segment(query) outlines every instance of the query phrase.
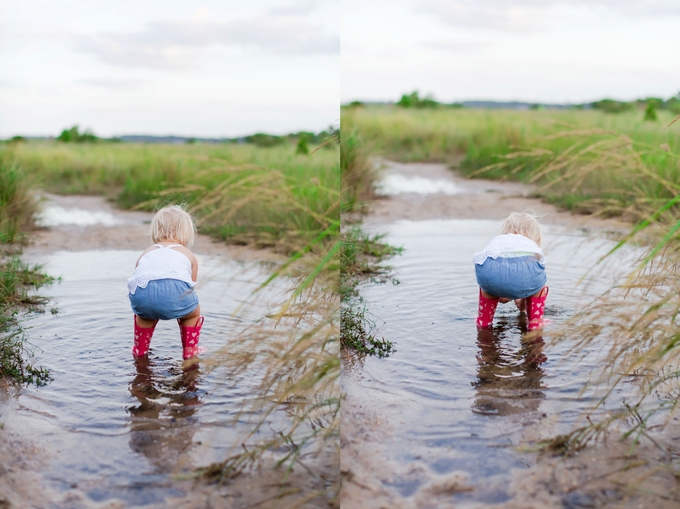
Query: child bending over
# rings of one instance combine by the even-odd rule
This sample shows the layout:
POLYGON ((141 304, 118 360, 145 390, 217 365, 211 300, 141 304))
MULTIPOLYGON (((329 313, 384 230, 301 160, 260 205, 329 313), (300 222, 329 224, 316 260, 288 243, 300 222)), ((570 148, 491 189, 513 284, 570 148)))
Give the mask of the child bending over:
POLYGON ((198 264, 195 255, 188 249, 193 243, 196 231, 193 219, 182 207, 176 205, 162 208, 156 214, 151 222, 150 235, 154 244, 142 253, 136 264, 132 277, 127 280, 130 301, 134 317, 134 344, 132 349, 133 357, 146 357, 155 327, 159 319, 165 320, 178 319, 184 359, 196 356, 199 352, 198 342, 204 319, 200 314, 200 305, 194 289, 198 270, 198 264))
POLYGON ((484 250, 474 255, 476 278, 480 289, 478 314, 476 322, 478 328, 487 328, 491 326, 496 308, 499 302, 505 303, 513 299, 520 311, 526 310, 528 317, 528 330, 534 330, 544 327, 543 314, 548 291, 544 255, 540 247, 541 241, 540 225, 532 215, 524 213, 512 213, 503 223, 501 235, 494 237, 484 250))

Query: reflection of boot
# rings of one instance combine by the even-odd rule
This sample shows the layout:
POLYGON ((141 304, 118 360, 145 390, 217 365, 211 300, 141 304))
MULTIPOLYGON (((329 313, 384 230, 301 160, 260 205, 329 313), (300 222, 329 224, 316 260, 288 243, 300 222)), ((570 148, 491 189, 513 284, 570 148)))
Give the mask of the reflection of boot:
POLYGON ((487 298, 483 296, 481 288, 480 287, 479 298, 478 315, 476 321, 477 328, 487 328, 491 326, 494 317, 495 311, 499 301, 499 298, 487 298))
MULTIPOLYGON (((197 382, 201 373, 199 363, 196 362, 182 368, 182 374, 181 379, 174 383, 172 387, 174 391, 189 393, 193 393, 197 391, 197 382)), ((200 403, 197 396, 193 396, 199 403, 188 403, 186 398, 183 399, 183 404, 196 404, 200 403)))
POLYGON ((158 321, 150 328, 144 328, 139 326, 136 320, 137 316, 133 315, 134 323, 134 345, 133 343, 132 353, 135 358, 143 357, 147 355, 149 348, 151 339, 158 321))
POLYGON ((543 337, 539 336, 535 338, 527 340, 525 346, 527 350, 527 353, 525 358, 527 363, 535 365, 541 364, 547 361, 547 356, 543 353, 544 343, 543 337))
POLYGON ((198 345, 200 336, 200 332, 205 318, 201 315, 195 325, 191 327, 179 324, 179 319, 178 321, 183 349, 183 359, 187 359, 200 354, 198 345))
POLYGON ((545 305, 548 293, 548 287, 544 287, 540 293, 540 297, 527 297, 526 301, 527 301, 528 329, 533 330, 539 329, 544 326, 544 322, 543 318, 545 305))
POLYGON ((146 411, 153 403, 148 399, 158 397, 158 391, 154 388, 152 379, 153 375, 151 360, 147 357, 135 358, 136 376, 130 384, 129 389, 131 394, 139 399, 141 405, 138 407, 132 407, 130 410, 133 415, 140 411, 146 411))

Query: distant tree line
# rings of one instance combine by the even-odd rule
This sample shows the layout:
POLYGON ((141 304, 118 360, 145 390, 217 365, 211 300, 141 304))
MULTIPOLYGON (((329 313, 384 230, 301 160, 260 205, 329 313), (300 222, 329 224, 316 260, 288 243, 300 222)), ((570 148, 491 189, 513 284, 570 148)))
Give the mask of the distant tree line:
MULTIPOLYGON (((404 108, 426 109, 427 108, 461 108, 464 106, 460 103, 451 103, 449 104, 436 101, 431 94, 421 97, 418 91, 414 91, 409 94, 403 94, 400 99, 396 104, 396 106, 404 108)), ((346 107, 351 108, 356 108, 363 107, 364 103, 360 101, 353 101, 346 105, 346 107)))
POLYGON ((620 113, 637 109, 644 109, 644 120, 654 121, 657 120, 657 110, 667 110, 674 114, 680 114, 680 93, 666 100, 656 97, 650 97, 629 102, 625 102, 608 99, 604 99, 590 104, 593 109, 600 110, 609 113, 620 113))
MULTIPOLYGON (((609 113, 620 113, 633 110, 644 110, 644 120, 657 120, 657 110, 667 110, 675 114, 680 114, 680 93, 666 100, 656 97, 649 97, 628 102, 607 99, 603 99, 596 102, 561 106, 576 109, 594 109, 609 113)), ((438 101, 430 94, 422 97, 417 90, 409 94, 403 94, 399 100, 394 105, 401 108, 414 108, 418 109, 433 108, 462 108, 466 106, 462 103, 457 102, 451 103, 443 103, 438 101)), ((546 109, 546 105, 538 103, 533 104, 521 103, 513 103, 519 106, 523 106, 533 110, 539 110, 546 109)), ((360 101, 353 101, 343 107, 348 108, 360 108, 366 105, 360 101)))
POLYGON ((291 143, 296 144, 296 149, 297 153, 304 154, 309 153, 309 145, 323 145, 330 148, 333 144, 333 140, 337 139, 338 130, 332 127, 317 133, 302 131, 280 136, 263 133, 256 133, 252 135, 224 140, 229 143, 246 143, 253 144, 260 147, 272 147, 287 143, 291 143))
MULTIPOLYGON (((63 130, 54 140, 61 143, 120 143, 126 141, 137 142, 163 142, 193 144, 198 144, 203 142, 212 143, 222 143, 251 144, 261 147, 272 147, 288 143, 296 145, 296 152, 302 154, 310 153, 310 145, 321 145, 328 149, 334 145, 339 135, 338 129, 332 126, 317 133, 302 131, 279 136, 263 133, 256 133, 252 135, 235 138, 209 139, 173 137, 169 140, 162 137, 157 141, 151 136, 141 138, 150 138, 139 140, 124 140, 120 138, 103 138, 96 136, 91 129, 81 131, 78 125, 63 130)), ((15 136, 6 141, 10 143, 19 143, 29 141, 22 136, 15 136)))
POLYGON ((95 143, 99 142, 118 143, 122 141, 120 138, 101 138, 96 136, 91 129, 86 129, 85 131, 81 132, 78 125, 75 125, 68 129, 64 129, 54 140, 65 143, 95 143))

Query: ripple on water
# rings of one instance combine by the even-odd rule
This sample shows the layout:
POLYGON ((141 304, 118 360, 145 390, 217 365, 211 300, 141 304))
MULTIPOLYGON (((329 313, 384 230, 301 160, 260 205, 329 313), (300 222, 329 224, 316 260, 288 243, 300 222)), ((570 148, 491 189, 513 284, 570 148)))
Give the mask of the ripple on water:
MULTIPOLYGON (((131 251, 86 251, 81 252, 58 252, 40 259, 49 274, 63 277, 61 282, 39 292, 53 298, 50 305, 58 308, 60 313, 36 315, 27 320, 29 340, 39 351, 36 363, 50 369, 54 381, 43 388, 25 388, 17 398, 5 401, 2 418, 5 428, 36 442, 47 451, 48 459, 44 472, 47 483, 62 491, 78 485, 93 500, 120 498, 138 505, 160 501, 179 492, 169 482, 168 473, 192 469, 225 458, 243 432, 259 416, 242 411, 245 403, 253 399, 254 374, 231 380, 219 369, 205 373, 199 364, 183 370, 181 364, 181 346, 177 325, 173 321, 160 322, 155 332, 149 358, 136 361, 131 357, 132 319, 125 283, 140 253, 131 251)), ((205 321, 200 343, 210 351, 215 351, 245 325, 263 316, 277 305, 287 287, 275 283, 237 316, 233 314, 268 275, 256 264, 245 265, 215 257, 199 257, 201 272, 197 288, 205 321)), ((261 433, 275 432, 282 416, 274 412, 261 433)))
MULTIPOLYGON (((578 364, 567 358, 568 343, 546 347, 542 337, 527 339, 525 318, 521 318, 512 303, 499 306, 493 330, 476 332, 477 290, 472 259, 500 229, 500 222, 476 220, 440 220, 432 221, 400 221, 388 227, 388 242, 405 248, 404 254, 389 261, 400 284, 369 284, 361 290, 371 312, 384 324, 380 335, 396 343, 396 353, 386 359, 366 358, 361 376, 343 376, 343 387, 349 400, 369 401, 377 416, 391 424, 384 449, 392 465, 425 464, 427 469, 400 478, 393 487, 404 497, 410 497, 435 475, 458 471, 467 472, 476 490, 456 495, 457 499, 491 503, 506 500, 510 468, 526 468, 527 458, 509 446, 518 443, 527 427, 552 418, 553 431, 564 432, 584 410, 592 407, 598 399, 591 391, 582 391, 589 373, 598 365, 599 353, 593 350, 578 364)), ((579 284, 582 277, 613 244, 609 241, 544 226, 543 246, 546 254, 550 293, 546 314, 555 326, 572 315, 585 299, 606 289, 617 276, 617 270, 624 270, 635 260, 630 253, 622 253, 615 264, 606 264, 579 284)))

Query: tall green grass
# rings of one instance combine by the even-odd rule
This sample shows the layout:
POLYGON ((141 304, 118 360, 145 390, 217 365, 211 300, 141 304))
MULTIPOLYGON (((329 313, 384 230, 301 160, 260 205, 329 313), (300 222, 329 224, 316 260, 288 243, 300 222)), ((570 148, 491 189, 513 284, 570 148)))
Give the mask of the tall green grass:
POLYGON ((25 172, 15 163, 0 162, 0 244, 10 244, 18 242, 25 238, 25 232, 33 228, 33 215, 37 209, 37 205, 30 182, 25 172))
POLYGON ((34 383, 41 386, 50 380, 49 372, 42 368, 31 364, 32 351, 27 344, 24 332, 16 318, 17 310, 23 308, 39 308, 48 302, 44 298, 31 294, 30 292, 52 282, 52 278, 42 273, 39 267, 31 267, 20 260, 19 256, 0 252, 0 375, 21 383, 34 383))
MULTIPOLYGON (((530 110, 526 111, 470 109, 414 110, 385 106, 370 106, 362 108, 343 108, 342 115, 343 129, 353 129, 375 146, 377 151, 386 157, 404 161, 423 161, 444 162, 459 161, 463 155, 465 167, 474 170, 496 162, 498 157, 528 146, 547 136, 554 135, 566 129, 600 129, 628 135, 637 142, 657 147, 665 143, 676 153, 680 147, 680 140, 671 132, 662 128, 673 119, 673 113, 660 110, 658 123, 645 121, 643 113, 635 110, 619 114, 610 114, 594 110, 530 110)), ((568 147, 568 141, 556 142, 555 148, 568 147)))
POLYGON ((45 300, 35 295, 30 295, 30 291, 49 283, 53 280, 40 272, 40 267, 30 267, 21 261, 18 246, 27 240, 26 233, 34 227, 33 215, 38 208, 29 177, 17 164, 0 161, 0 375, 22 383, 33 383, 42 384, 49 380, 49 373, 40 367, 33 366, 30 362, 32 353, 26 344, 24 333, 16 318, 17 310, 22 308, 31 307, 35 308, 45 304, 45 300))
POLYGON ((373 164, 370 160, 372 149, 349 120, 346 124, 343 120, 341 131, 340 146, 341 150, 340 163, 342 184, 342 211, 347 213, 360 212, 366 201, 374 197, 373 186, 375 175, 373 164))
POLYGON ((370 143, 385 157, 406 161, 432 161, 453 163, 465 175, 496 179, 511 179, 534 184, 537 195, 557 205, 579 213, 595 213, 637 221, 669 199, 675 191, 674 183, 680 182, 680 139, 674 131, 663 128, 674 119, 671 112, 659 111, 659 122, 645 121, 643 112, 633 110, 618 114, 584 110, 522 111, 498 110, 407 110, 391 107, 368 107, 343 110, 342 122, 370 143))
POLYGON ((328 218, 339 222, 339 160, 337 148, 319 150, 309 155, 298 155, 294 146, 286 145, 264 148, 246 144, 200 145, 91 144, 83 145, 44 142, 15 144, 0 149, 0 162, 23 170, 41 187, 51 192, 66 194, 103 194, 113 199, 123 208, 137 207, 152 210, 162 203, 184 201, 198 214, 202 231, 226 241, 274 248, 288 254, 307 244, 329 226, 328 218))
POLYGON ((393 343, 378 336, 375 323, 359 290, 359 284, 370 277, 386 277, 389 271, 380 262, 402 251, 385 243, 381 235, 370 235, 361 230, 360 223, 363 215, 367 212, 366 203, 374 196, 373 185, 376 175, 374 164, 370 159, 373 149, 352 123, 343 118, 340 135, 342 191, 341 195, 344 230, 341 235, 340 264, 340 283, 339 290, 341 301, 340 324, 340 340, 343 349, 361 355, 376 355, 382 357, 390 355, 394 350, 393 343))

